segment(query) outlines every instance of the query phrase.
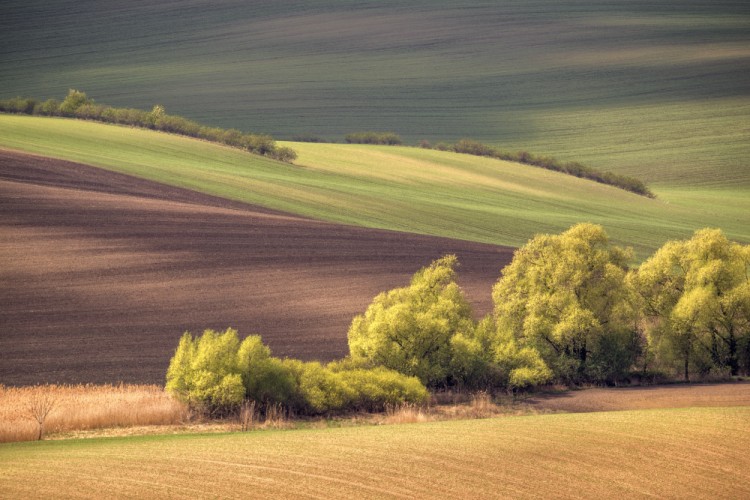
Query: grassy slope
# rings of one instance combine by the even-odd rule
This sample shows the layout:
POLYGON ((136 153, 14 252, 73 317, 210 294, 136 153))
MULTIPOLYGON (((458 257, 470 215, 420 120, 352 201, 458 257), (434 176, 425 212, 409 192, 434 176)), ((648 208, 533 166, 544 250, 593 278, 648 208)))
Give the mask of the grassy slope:
POLYGON ((233 497, 323 497, 327 498, 400 497, 592 497, 601 498, 653 496, 660 497, 740 498, 750 496, 750 436, 747 432, 749 407, 548 415, 407 425, 215 435, 167 436, 11 444, 0 446, 0 489, 13 498, 52 496, 98 497, 105 490, 108 496, 233 497))
POLYGON ((203 122, 290 137, 297 133, 314 133, 336 139, 355 129, 394 129, 412 142, 422 138, 454 140, 466 135, 507 147, 554 155, 672 185, 709 187, 750 186, 750 95, 746 81, 750 65, 750 10, 743 1, 666 0, 659 2, 624 2, 617 0, 530 0, 522 2, 379 1, 328 0, 316 2, 216 2, 197 0, 186 2, 50 2, 46 0, 7 0, 0 7, 0 98, 18 94, 61 98, 70 86, 82 88, 104 103, 145 108, 161 102, 169 110, 203 122))
POLYGON ((735 212, 708 215, 698 206, 646 199, 620 190, 541 169, 465 155, 410 148, 317 144, 292 144, 301 153, 296 165, 282 164, 224 147, 161 133, 73 120, 0 115, 0 146, 91 164, 162 182, 321 219, 352 224, 451 237, 468 240, 518 246, 538 232, 558 232, 581 220, 602 223, 617 242, 635 246, 641 256, 661 245, 665 239, 686 236, 695 229, 709 224, 720 226, 737 239, 750 240, 750 234, 741 219, 742 202, 735 212))

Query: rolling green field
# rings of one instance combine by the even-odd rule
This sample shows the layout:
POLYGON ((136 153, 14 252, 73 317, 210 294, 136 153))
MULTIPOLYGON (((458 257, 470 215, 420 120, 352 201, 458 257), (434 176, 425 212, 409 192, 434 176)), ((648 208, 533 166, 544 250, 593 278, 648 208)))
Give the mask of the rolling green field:
POLYGON ((208 124, 266 133, 282 138, 308 132, 339 141, 345 133, 361 129, 394 130, 413 143, 421 139, 452 141, 467 136, 514 150, 524 149, 641 177, 646 181, 714 188, 750 184, 750 93, 746 82, 750 66, 750 9, 745 2, 726 1, 665 0, 657 3, 590 0, 468 1, 338 1, 215 2, 196 0, 185 2, 49 2, 45 0, 8 0, 0 8, 0 99, 21 95, 62 99, 69 87, 80 88, 99 101, 113 105, 147 109, 159 102, 170 111, 208 124))
POLYGON ((0 116, 0 146, 53 157, 77 161, 173 185, 328 221, 514 246, 520 246, 538 232, 561 232, 580 220, 602 223, 616 242, 633 246, 641 258, 671 238, 689 237, 693 230, 709 225, 723 228, 730 237, 750 242, 750 230, 744 216, 750 208, 750 198, 738 194, 721 198, 711 189, 686 191, 678 189, 657 191, 659 198, 652 200, 611 187, 540 169, 491 159, 407 147, 290 143, 300 154, 295 165, 284 164, 222 146, 163 133, 74 120, 4 115, 0 116), (699 196, 712 201, 707 206, 699 196))
POLYGON ((750 407, 700 408, 577 414, 559 414, 478 420, 316 430, 270 431, 239 434, 162 436, 37 442, 0 445, 0 490, 9 497, 124 497, 329 498, 432 498, 543 497, 630 498, 652 496, 663 498, 742 498, 750 495, 750 435, 747 431, 750 407))

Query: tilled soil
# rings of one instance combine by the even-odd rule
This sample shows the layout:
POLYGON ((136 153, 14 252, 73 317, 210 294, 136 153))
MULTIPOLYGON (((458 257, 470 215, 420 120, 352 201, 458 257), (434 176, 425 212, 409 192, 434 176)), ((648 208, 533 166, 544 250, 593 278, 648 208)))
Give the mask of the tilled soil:
POLYGON ((0 150, 0 383, 11 385, 43 383, 162 383, 168 362, 183 331, 199 333, 208 328, 236 328, 241 336, 260 333, 275 355, 327 361, 347 354, 346 332, 354 315, 362 313, 377 293, 406 284, 415 271, 448 252, 458 255, 460 282, 479 316, 491 311, 491 287, 513 255, 510 248, 431 237, 323 223, 163 185, 83 165, 0 150))

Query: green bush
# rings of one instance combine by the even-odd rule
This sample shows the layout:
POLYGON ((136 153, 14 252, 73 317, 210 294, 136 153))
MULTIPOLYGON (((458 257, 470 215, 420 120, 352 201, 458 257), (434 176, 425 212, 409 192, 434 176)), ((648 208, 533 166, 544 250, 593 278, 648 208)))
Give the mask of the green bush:
POLYGON ((362 144, 385 145, 401 145, 402 143, 400 136, 393 132, 380 132, 366 131, 364 132, 357 132, 348 134, 344 137, 346 142, 352 144, 362 144))
POLYGON ((455 281, 456 275, 454 270, 457 260, 455 256, 449 255, 437 260, 414 275, 409 286, 395 289, 377 296, 363 314, 354 318, 348 333, 350 351, 353 359, 368 362, 375 366, 384 366, 404 374, 418 377, 426 386, 437 387, 451 384, 451 337, 458 333, 470 334, 474 327, 471 309, 462 291, 455 281))
POLYGON ((458 153, 468 154, 478 156, 486 156, 490 157, 496 155, 496 150, 491 147, 474 140, 468 139, 461 139, 453 146, 453 150, 458 153))
POLYGON ((185 332, 168 367, 166 389, 192 407, 212 416, 224 416, 236 412, 245 399, 254 400, 262 413, 281 404, 289 412, 302 415, 320 415, 356 410, 383 410, 385 405, 410 403, 423 404, 428 398, 427 390, 418 380, 381 367, 371 369, 357 368, 341 363, 324 366, 317 362, 303 362, 298 360, 274 358, 259 336, 249 336, 240 343, 236 330, 228 329, 221 334, 208 329, 198 339, 185 332))
POLYGON ((188 404, 213 416, 220 416, 230 414, 238 409, 245 397, 245 391, 238 363, 237 354, 239 343, 236 330, 228 329, 221 334, 207 329, 200 338, 194 338, 188 333, 184 334, 170 363, 167 373, 166 389, 188 404))
POLYGON ((36 99, 18 97, 0 101, 0 112, 55 116, 59 115, 76 118, 146 128, 198 138, 227 145, 233 147, 245 149, 252 153, 264 155, 277 160, 290 163, 297 158, 296 152, 289 147, 277 147, 273 138, 267 135, 245 134, 235 129, 225 130, 220 128, 202 126, 195 122, 180 116, 168 115, 162 105, 155 105, 150 112, 127 108, 118 108, 97 104, 88 98, 85 93, 71 89, 62 104, 53 99, 40 103, 36 99))
POLYGON ((66 97, 60 107, 60 113, 64 116, 74 116, 77 109, 85 104, 93 102, 90 101, 85 93, 74 89, 70 89, 66 97))
POLYGON ((6 100, 0 101, 0 111, 8 113, 29 114, 33 113, 35 109, 39 107, 39 103, 34 99, 28 98, 16 97, 6 100))
MULTIPOLYGON (((554 158, 534 155, 525 151, 514 153, 505 152, 472 139, 462 139, 452 145, 446 144, 441 142, 432 147, 433 149, 493 158, 508 161, 517 162, 567 174, 605 184, 611 185, 643 196, 655 197, 649 189, 646 184, 638 179, 609 172, 601 172, 576 162, 562 162, 554 158)), ((430 148, 429 142, 423 140, 419 147, 430 148)))
POLYGON ((426 404, 429 400, 429 393, 422 383, 415 377, 409 377, 392 370, 381 367, 377 368, 348 370, 338 373, 349 388, 353 396, 350 403, 351 407, 356 410, 376 412, 383 411, 388 407, 400 406, 408 403, 419 405, 426 404))

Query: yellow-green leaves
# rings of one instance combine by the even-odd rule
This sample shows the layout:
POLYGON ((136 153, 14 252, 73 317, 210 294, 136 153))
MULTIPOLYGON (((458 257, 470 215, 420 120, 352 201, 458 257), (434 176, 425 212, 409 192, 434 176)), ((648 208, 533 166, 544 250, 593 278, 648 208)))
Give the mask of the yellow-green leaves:
MULTIPOLYGON (((630 251, 611 245, 605 232, 601 226, 586 223, 576 225, 560 235, 539 235, 517 251, 512 262, 503 271, 503 275, 493 288, 494 314, 499 334, 517 339, 522 347, 536 349, 558 377, 571 380, 587 379, 589 366, 597 362, 599 338, 607 332, 631 331, 635 335, 635 311, 630 300, 630 293, 625 284, 626 264, 632 255, 630 251)), ((637 352, 631 349, 622 353, 634 361, 637 352)))
POLYGON ((703 370, 727 371, 733 375, 750 370, 750 279, 750 246, 730 242, 719 229, 703 229, 696 232, 690 240, 668 242, 628 278, 632 286, 639 294, 645 305, 644 310, 650 317, 648 332, 652 345, 658 349, 666 343, 678 351, 685 378, 689 379, 691 363, 700 363, 703 370))
POLYGON ((377 296, 364 314, 353 319, 348 336, 351 355, 354 360, 364 360, 376 365, 381 365, 418 378, 425 384, 434 386, 446 383, 451 374, 451 361, 452 357, 451 338, 457 334, 471 334, 474 328, 470 307, 461 290, 455 282, 456 257, 449 254, 417 272, 413 277, 409 286, 395 289, 377 296))
POLYGON ((188 403, 214 415, 225 414, 232 411, 241 404, 245 396, 245 391, 238 364, 237 354, 240 344, 236 331, 230 328, 221 334, 211 330, 206 330, 202 336, 195 340, 189 332, 184 334, 170 363, 167 374, 166 389, 188 403))

